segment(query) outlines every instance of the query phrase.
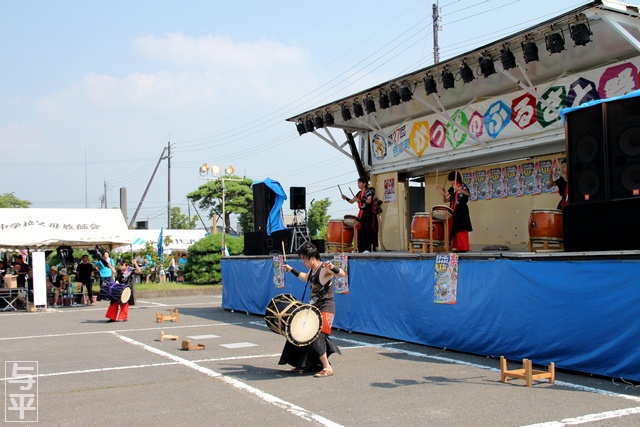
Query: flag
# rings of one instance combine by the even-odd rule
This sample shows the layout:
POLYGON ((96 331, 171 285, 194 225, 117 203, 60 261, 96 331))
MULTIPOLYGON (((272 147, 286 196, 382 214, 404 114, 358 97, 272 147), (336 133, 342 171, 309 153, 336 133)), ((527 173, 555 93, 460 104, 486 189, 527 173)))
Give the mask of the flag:
POLYGON ((157 251, 161 261, 162 261, 163 257, 163 227, 161 227, 161 229, 158 240, 157 245, 157 251))

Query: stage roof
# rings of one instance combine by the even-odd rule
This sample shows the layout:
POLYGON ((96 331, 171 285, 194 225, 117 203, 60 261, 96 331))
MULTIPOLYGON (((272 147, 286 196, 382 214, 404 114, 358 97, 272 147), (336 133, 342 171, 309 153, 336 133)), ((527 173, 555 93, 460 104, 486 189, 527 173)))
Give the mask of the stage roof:
POLYGON ((451 122, 450 111, 457 109, 468 109, 473 104, 515 92, 532 93, 537 99, 543 90, 564 78, 608 64, 638 57, 640 49, 640 15, 638 7, 618 2, 601 0, 590 2, 571 11, 458 56, 385 82, 370 88, 296 115, 286 120, 298 124, 331 113, 335 124, 321 128, 312 125, 314 135, 338 149, 346 156, 354 158, 346 142, 337 142, 344 137, 333 133, 338 130, 360 136, 359 154, 368 170, 377 173, 395 170, 415 176, 437 168, 439 164, 457 160, 456 167, 472 166, 564 151, 564 131, 560 125, 546 129, 531 137, 521 140, 509 141, 509 149, 492 149, 493 140, 489 143, 476 140, 472 149, 462 149, 452 155, 442 156, 435 153, 427 153, 402 164, 375 165, 371 162, 368 148, 374 133, 383 134, 398 125, 434 114, 451 122), (384 109, 380 107, 379 96, 395 89, 399 92, 403 86, 412 92, 412 99, 384 109), (590 41, 583 45, 575 45, 570 29, 583 23, 591 30, 590 41), (563 34, 566 48, 560 52, 551 54, 547 51, 546 42, 552 33, 563 34), (524 62, 523 45, 525 41, 535 41, 540 60, 524 62), (355 117, 353 103, 362 105, 369 98, 375 102, 376 112, 355 117), (480 73, 479 62, 480 58, 490 58, 497 72, 486 77, 480 73), (507 47, 514 55, 517 66, 505 70, 501 61, 501 53, 507 47), (466 62, 473 71, 475 79, 468 83, 461 81, 460 70, 466 62), (444 89, 441 77, 444 71, 451 71, 455 77, 454 88, 444 89), (424 80, 429 75, 435 78, 437 92, 426 95, 424 80), (352 117, 345 121, 340 112, 343 107, 349 108, 352 117))

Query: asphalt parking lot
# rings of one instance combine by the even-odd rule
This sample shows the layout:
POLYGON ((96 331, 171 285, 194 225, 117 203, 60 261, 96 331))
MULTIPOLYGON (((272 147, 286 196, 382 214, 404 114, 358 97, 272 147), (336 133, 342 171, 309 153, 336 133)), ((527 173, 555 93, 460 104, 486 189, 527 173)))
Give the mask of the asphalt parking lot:
MULTIPOLYGON (((331 356, 335 376, 315 379, 311 373, 297 374, 285 372, 288 367, 277 365, 285 338, 268 330, 262 317, 222 310, 220 295, 157 298, 139 298, 126 323, 105 323, 106 301, 90 307, 69 307, 37 313, 11 312, 0 314, 0 353, 3 361, 4 421, 21 425, 68 426, 134 425, 139 426, 387 426, 392 425, 459 426, 640 426, 640 387, 619 379, 597 378, 557 370, 555 385, 542 380, 527 388, 521 379, 500 383, 499 360, 337 330, 331 335, 343 354, 331 356), (37 367, 33 390, 18 392, 12 367, 26 368, 37 367), (20 421, 15 398, 16 393, 33 393, 32 410, 24 410, 20 421), (179 309, 179 322, 156 323, 156 312, 168 314, 171 308, 179 309), (204 350, 185 351, 180 348, 183 338, 205 346, 204 350), (160 340, 161 332, 179 337, 178 341, 160 340)), ((521 367, 513 361, 508 369, 521 367)))

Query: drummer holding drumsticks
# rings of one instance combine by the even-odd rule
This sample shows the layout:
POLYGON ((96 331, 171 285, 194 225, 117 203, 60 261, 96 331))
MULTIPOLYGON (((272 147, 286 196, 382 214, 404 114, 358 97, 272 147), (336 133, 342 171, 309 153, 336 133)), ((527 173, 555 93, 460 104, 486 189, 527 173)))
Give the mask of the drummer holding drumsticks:
POLYGON ((462 180, 460 173, 456 171, 452 171, 447 176, 450 186, 447 192, 436 181, 435 188, 442 194, 444 202, 449 202, 449 206, 453 212, 452 222, 450 225, 451 231, 452 247, 455 248, 455 252, 466 252, 470 250, 469 241, 469 233, 472 229, 469 211, 467 203, 470 195, 468 187, 462 180))
POLYGON ((349 199, 346 195, 342 194, 342 198, 349 203, 357 202, 359 209, 358 215, 359 221, 357 225, 358 229, 358 251, 363 252, 367 252, 376 251, 378 244, 378 219, 374 212, 374 207, 375 189, 369 186, 367 177, 360 177, 357 182, 359 192, 349 199))
POLYGON ((314 376, 319 378, 333 376, 333 370, 327 358, 334 353, 341 354, 340 350, 329 338, 335 313, 335 307, 334 288, 332 278, 346 276, 345 271, 335 266, 330 262, 322 262, 318 249, 313 245, 307 243, 300 248, 299 254, 305 267, 310 271, 301 273, 287 264, 282 265, 284 270, 292 273, 302 281, 311 284, 310 304, 318 308, 322 316, 322 326, 320 334, 309 346, 298 347, 287 341, 280 359, 279 365, 288 364, 293 366, 292 372, 302 372, 306 370, 320 370, 314 376))
MULTIPOLYGON (((128 314, 130 302, 133 298, 133 294, 131 294, 131 298, 124 303, 119 300, 111 300, 110 304, 105 316, 109 319, 107 323, 115 322, 116 319, 124 322, 128 321, 128 314), (121 312, 118 314, 118 310, 121 312)), ((118 263, 118 271, 111 267, 113 272, 116 273, 117 277, 118 283, 128 285, 130 284, 134 274, 141 274, 141 270, 134 258, 132 260, 132 266, 128 266, 126 262, 123 261, 118 263)))

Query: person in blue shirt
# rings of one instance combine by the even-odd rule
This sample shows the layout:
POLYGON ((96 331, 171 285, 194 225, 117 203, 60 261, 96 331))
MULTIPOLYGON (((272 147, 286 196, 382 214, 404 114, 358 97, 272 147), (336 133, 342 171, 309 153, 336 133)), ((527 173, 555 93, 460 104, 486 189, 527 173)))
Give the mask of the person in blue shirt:
MULTIPOLYGON (((103 283, 112 279, 113 279, 113 270, 115 267, 115 263, 107 251, 102 254, 98 253, 98 261, 96 261, 96 267, 98 268, 99 272, 100 285, 102 286, 103 283)), ((101 300, 102 299, 100 295, 98 295, 97 300, 101 300)))

